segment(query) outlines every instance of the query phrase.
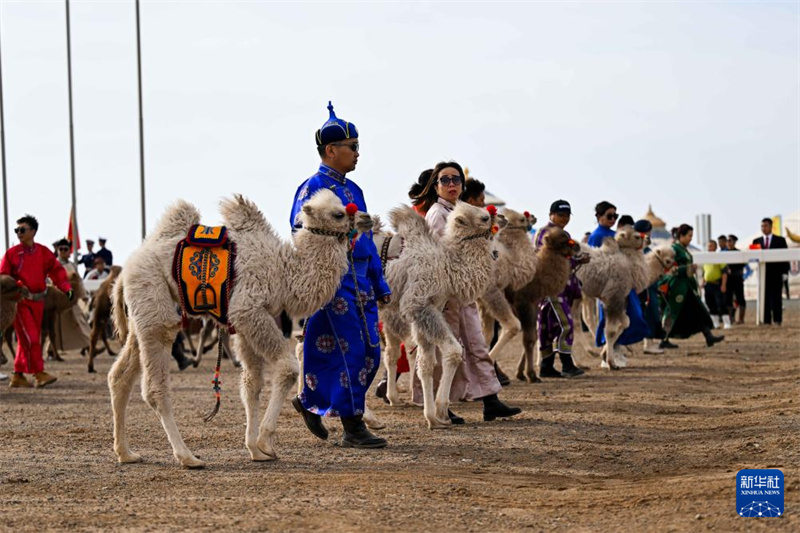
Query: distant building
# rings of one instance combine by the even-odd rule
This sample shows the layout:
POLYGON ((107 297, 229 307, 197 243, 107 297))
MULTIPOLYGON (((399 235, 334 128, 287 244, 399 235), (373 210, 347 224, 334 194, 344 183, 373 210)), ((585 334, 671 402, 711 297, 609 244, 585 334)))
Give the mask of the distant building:
POLYGON ((672 238, 670 232, 666 226, 666 222, 653 213, 652 205, 648 205, 648 211, 642 218, 647 220, 652 224, 651 239, 654 245, 671 244, 672 242, 672 238))

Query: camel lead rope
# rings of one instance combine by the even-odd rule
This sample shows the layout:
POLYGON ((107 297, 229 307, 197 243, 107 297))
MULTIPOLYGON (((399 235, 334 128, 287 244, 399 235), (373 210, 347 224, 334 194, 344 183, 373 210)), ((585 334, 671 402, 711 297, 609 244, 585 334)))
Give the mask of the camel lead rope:
POLYGON ((208 423, 214 418, 220 409, 221 397, 221 384, 220 375, 221 361, 223 353, 223 335, 226 335, 222 328, 218 328, 219 333, 218 346, 218 355, 216 363, 214 378, 212 379, 213 389, 216 399, 215 407, 204 418, 204 422, 208 423))

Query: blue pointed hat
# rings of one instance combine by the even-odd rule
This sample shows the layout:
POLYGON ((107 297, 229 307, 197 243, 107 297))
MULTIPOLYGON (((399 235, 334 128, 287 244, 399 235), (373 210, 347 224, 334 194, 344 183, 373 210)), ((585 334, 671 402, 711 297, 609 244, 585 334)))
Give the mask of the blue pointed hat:
POLYGON ((329 101, 328 107, 329 113, 329 118, 316 133, 315 138, 317 146, 321 146, 335 142, 338 142, 347 139, 358 138, 358 131, 355 125, 351 123, 338 118, 336 116, 331 102, 329 101))

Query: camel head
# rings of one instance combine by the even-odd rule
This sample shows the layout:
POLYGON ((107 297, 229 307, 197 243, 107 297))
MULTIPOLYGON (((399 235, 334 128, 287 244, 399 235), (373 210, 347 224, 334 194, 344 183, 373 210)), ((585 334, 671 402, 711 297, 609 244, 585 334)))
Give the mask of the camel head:
MULTIPOLYGON (((508 208, 504 208, 502 211, 502 215, 507 221, 506 231, 520 230, 527 232, 532 226, 531 218, 526 216, 523 214, 508 208)), ((535 217, 533 217, 533 221, 535 221, 535 217)))
POLYGON ((616 232, 615 240, 621 249, 626 249, 641 250, 644 246, 644 241, 642 235, 634 230, 633 226, 624 226, 616 232))
POLYGON ((543 240, 544 248, 553 251, 558 254, 567 257, 578 255, 581 251, 580 244, 572 239, 565 230, 555 226, 546 233, 543 240))
POLYGON ((530 231, 532 230, 534 226, 537 221, 537 218, 533 214, 526 210, 523 214, 527 220, 528 221, 528 225, 527 230, 530 231))
POLYGON ((323 189, 315 193, 309 201, 303 205, 301 215, 302 227, 314 233, 320 231, 330 233, 347 235, 351 229, 355 229, 358 233, 365 233, 371 231, 373 227, 373 220, 366 212, 354 211, 352 216, 353 222, 353 228, 351 226, 351 217, 346 208, 338 197, 331 190, 323 189))
POLYGON ((71 272, 69 276, 68 280, 73 290, 73 296, 72 305, 74 305, 78 300, 82 299, 87 298, 87 295, 81 276, 75 272, 71 272))
POLYGON ((12 277, 7 275, 0 275, 0 294, 3 300, 13 301, 17 301, 22 298, 26 298, 30 297, 30 293, 26 287, 12 277))
POLYGON ((498 227, 499 230, 501 231, 507 227, 509 223, 508 219, 502 214, 498 213, 495 222, 498 227))
POLYGON ((488 239, 492 237, 492 227, 496 222, 495 217, 491 216, 487 209, 475 207, 465 202, 458 202, 453 210, 448 217, 445 234, 452 240, 458 241, 469 240, 484 237, 488 239))
POLYGON ((664 270, 664 272, 670 271, 675 265, 675 250, 670 246, 664 246, 654 249, 648 256, 652 256, 654 260, 658 262, 664 270))

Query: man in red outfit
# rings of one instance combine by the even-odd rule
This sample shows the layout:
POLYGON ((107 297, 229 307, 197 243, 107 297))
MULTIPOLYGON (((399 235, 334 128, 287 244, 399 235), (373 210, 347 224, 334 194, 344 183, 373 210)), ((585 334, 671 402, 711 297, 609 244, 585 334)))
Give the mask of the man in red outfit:
POLYGON ((14 327, 18 342, 14 365, 14 375, 10 383, 11 388, 35 386, 25 378, 24 374, 33 374, 36 387, 44 387, 56 381, 55 377, 44 372, 41 341, 41 328, 47 277, 72 300, 73 294, 66 272, 52 252, 46 247, 33 241, 38 229, 38 221, 32 216, 26 215, 17 221, 16 234, 21 243, 8 249, 0 262, 0 274, 11 276, 28 289, 31 294, 29 298, 20 300, 18 304, 14 327))

